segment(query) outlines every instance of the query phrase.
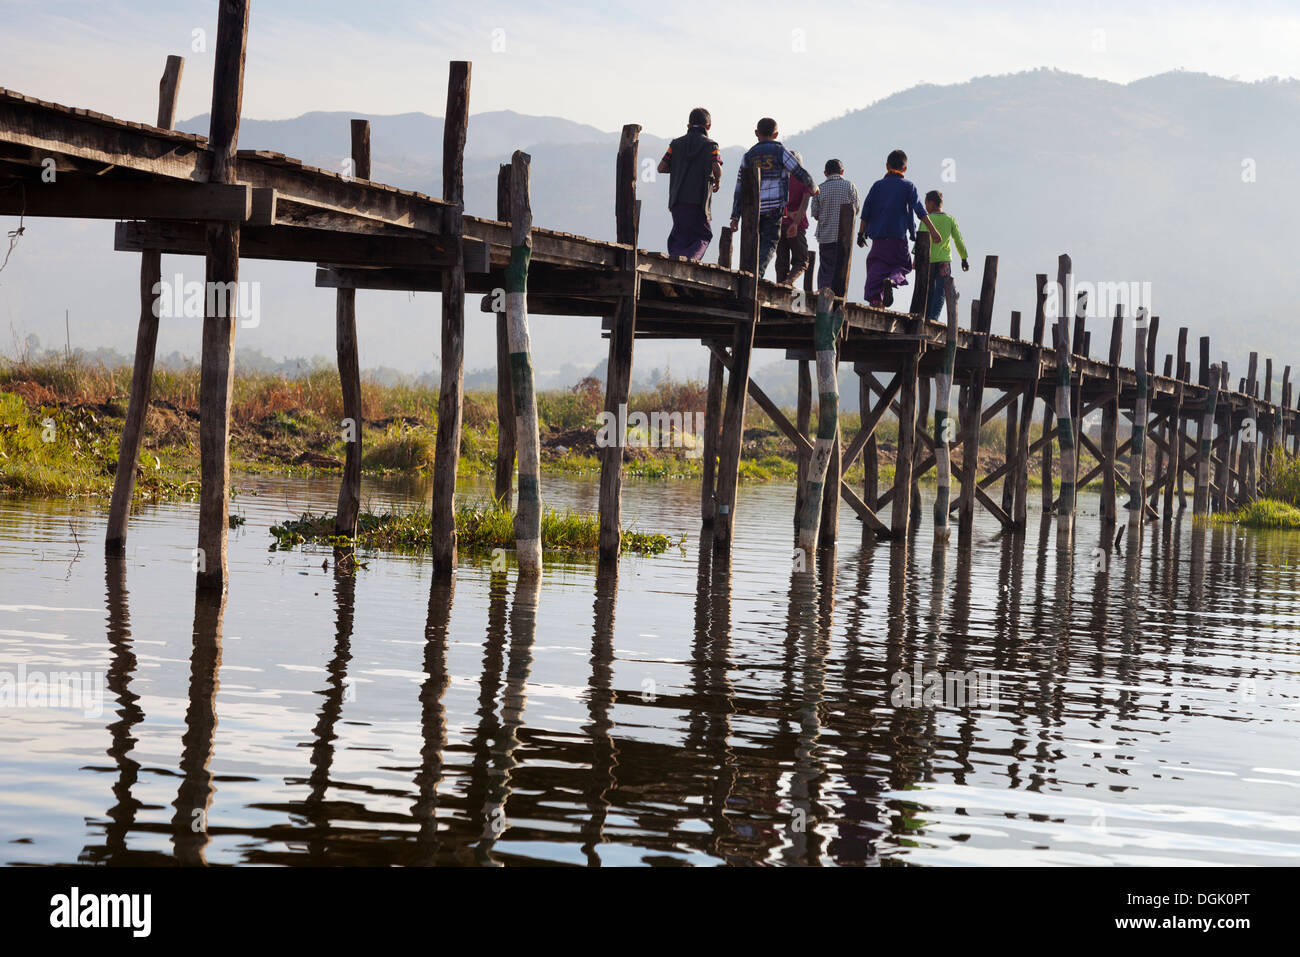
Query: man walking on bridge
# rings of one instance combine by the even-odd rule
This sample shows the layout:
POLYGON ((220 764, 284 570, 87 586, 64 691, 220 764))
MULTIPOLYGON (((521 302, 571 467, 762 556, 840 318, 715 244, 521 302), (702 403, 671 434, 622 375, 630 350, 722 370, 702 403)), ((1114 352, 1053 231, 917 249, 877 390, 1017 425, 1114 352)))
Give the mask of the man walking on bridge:
POLYGON ((788 200, 789 177, 793 176, 816 196, 820 190, 797 158, 779 142, 777 125, 774 119, 766 117, 759 120, 755 132, 758 141, 745 155, 738 173, 734 194, 730 225, 733 232, 739 227, 741 194, 744 170, 750 167, 758 168, 760 174, 759 217, 759 252, 758 277, 762 276, 773 258, 780 236, 782 220, 788 200))
POLYGON ((718 144, 706 135, 711 126, 711 116, 705 108, 697 107, 689 115, 687 133, 672 141, 657 168, 659 173, 670 173, 669 208, 674 222, 667 241, 667 251, 670 256, 681 256, 697 261, 702 259, 712 238, 711 220, 711 194, 720 188, 722 168, 718 144))
POLYGON ((817 289, 831 288, 836 296, 844 297, 847 277, 841 280, 839 273, 843 252, 839 235, 840 211, 847 204, 856 216, 859 205, 859 196, 854 184, 843 177, 844 167, 840 159, 830 159, 825 163, 824 172, 827 178, 820 186, 820 193, 812 200, 811 213, 818 222, 816 238, 819 245, 818 260, 817 289))
POLYGON ((943 243, 943 238, 920 201, 915 185, 904 177, 907 167, 907 155, 901 150, 893 150, 887 158, 887 174, 872 185, 863 204, 857 241, 859 246, 865 246, 871 239, 871 248, 867 258, 866 300, 871 305, 889 307, 893 302, 893 288, 907 284, 906 276, 913 268, 906 238, 914 233, 913 212, 919 217, 930 232, 932 242, 937 245, 943 243))

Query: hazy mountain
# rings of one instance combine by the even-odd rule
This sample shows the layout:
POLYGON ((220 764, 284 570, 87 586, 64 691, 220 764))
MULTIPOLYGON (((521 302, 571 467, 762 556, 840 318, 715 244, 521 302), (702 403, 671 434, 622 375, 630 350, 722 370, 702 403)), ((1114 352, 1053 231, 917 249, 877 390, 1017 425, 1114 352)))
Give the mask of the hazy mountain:
MULTIPOLYGON (((984 255, 1000 255, 995 331, 1005 331, 1011 309, 1023 310, 1026 332, 1032 319, 1034 272, 1054 274, 1057 254, 1070 252, 1078 279, 1099 283, 1150 283, 1152 310, 1161 316, 1160 355, 1173 348, 1179 323, 1196 335, 1211 333, 1215 355, 1230 360, 1234 382, 1251 348, 1285 363, 1292 359, 1288 279, 1292 254, 1282 231, 1300 208, 1300 81, 1246 83, 1180 71, 1122 85, 1041 69, 949 86, 920 85, 787 138, 819 180, 825 159, 840 157, 863 195, 894 146, 908 150, 911 176, 921 190, 940 187, 971 248, 972 271, 957 280, 962 297, 977 295, 984 255)), ((111 253, 112 224, 27 220, 28 229, 0 280, 0 307, 19 333, 36 332, 45 342, 63 342, 64 308, 71 309, 72 346, 131 348, 136 320, 136 256, 111 253)), ((605 239, 614 237, 613 178, 617 134, 555 117, 533 117, 507 111, 472 115, 467 145, 466 186, 468 212, 494 216, 496 171, 516 147, 531 152, 534 219, 539 224, 605 239)), ((262 281, 262 325, 239 333, 240 343, 270 356, 333 354, 333 295, 313 287, 313 267, 248 261, 241 276, 262 281)), ((362 293, 358 302, 363 366, 389 366, 416 374, 436 369, 438 303, 432 294, 362 293)), ((421 114, 371 117, 375 179, 435 194, 440 193, 441 120, 421 114)), ((311 113, 291 120, 243 122, 240 146, 276 150, 334 169, 349 151, 348 113, 311 113)), ((552 382, 572 368, 590 368, 605 352, 596 319, 535 318, 536 365, 552 382)), ((673 129, 641 138, 642 247, 662 250, 668 227, 666 178, 652 174, 673 129)), ((638 343, 637 373, 663 367, 678 375, 700 374, 706 358, 698 343, 638 343)), ((467 370, 488 369, 493 363, 492 325, 472 313, 467 338, 467 370)), ((714 202, 714 230, 726 224, 738 158, 748 143, 724 149, 725 186, 714 202)), ((175 320, 176 328, 165 329, 160 348, 198 354, 198 323, 175 320)), ((772 366, 776 354, 759 354, 760 379, 780 393, 795 373, 772 366)), ((1093 353, 1104 354, 1111 322, 1094 318, 1093 353)), ((202 270, 196 259, 167 258, 163 272, 202 270)), ((861 295, 864 252, 856 249, 852 293, 861 295)), ((206 131, 206 116, 181 122, 182 129, 206 131)), ((783 129, 799 129, 798 116, 784 116, 783 129)))

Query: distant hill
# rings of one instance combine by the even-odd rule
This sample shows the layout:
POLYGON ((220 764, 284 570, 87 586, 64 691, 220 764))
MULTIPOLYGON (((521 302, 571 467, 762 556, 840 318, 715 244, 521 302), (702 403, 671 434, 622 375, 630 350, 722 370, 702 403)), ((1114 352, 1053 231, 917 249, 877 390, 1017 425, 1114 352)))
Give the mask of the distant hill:
MULTIPOLYGON (((1046 69, 945 85, 920 85, 786 138, 819 179, 824 160, 838 156, 863 194, 894 146, 908 150, 911 176, 921 190, 941 188, 971 247, 972 272, 957 279, 962 297, 976 296, 984 255, 1000 256, 995 331, 1005 331, 1011 309, 1023 311, 1026 331, 1032 319, 1034 272, 1054 274, 1057 254, 1069 251, 1081 281, 1151 283, 1153 311, 1161 316, 1160 353, 1173 348, 1179 323, 1196 335, 1212 334, 1215 355, 1229 360, 1235 381, 1250 348, 1300 366, 1291 303, 1292 246, 1284 232, 1300 208, 1300 81, 1243 82, 1178 71, 1121 85, 1046 69)), ((73 346, 128 346, 134 337, 135 256, 111 253, 111 225, 28 221, 28 231, 0 282, 0 315, 47 341, 63 341, 63 309, 71 308, 73 346)), ((564 119, 500 112, 472 115, 467 145, 466 190, 469 213, 494 215, 496 171, 516 147, 532 153, 534 218, 538 224, 606 239, 614 237, 613 182, 617 134, 564 119)), ((242 342, 269 355, 333 354, 332 294, 312 288, 312 267, 248 262, 244 275, 263 279, 263 310, 272 317, 260 329, 239 332, 242 342)), ((363 364, 423 372, 436 368, 438 299, 431 294, 363 293, 359 300, 363 364)), ((439 195, 442 121, 423 114, 371 115, 376 179, 439 195)), ((240 146, 276 150, 334 169, 348 152, 348 112, 242 123, 240 146)), ((535 319, 537 367, 553 381, 566 367, 591 368, 605 350, 596 319, 535 319)), ((641 246, 661 250, 668 230, 667 181, 652 171, 674 129, 641 134, 641 246)), ((679 377, 703 372, 705 352, 697 343, 646 342, 637 346, 637 373, 668 366, 679 377)), ((467 369, 489 369, 494 361, 490 323, 471 321, 467 336, 467 369)), ((726 224, 737 161, 748 143, 725 148, 726 185, 714 202, 715 230, 726 224)), ((197 351, 197 329, 177 328, 160 348, 197 351)), ((1105 352, 1110 320, 1093 319, 1093 352, 1105 352)), ((852 291, 860 297, 864 255, 856 249, 852 291)), ((202 115, 180 123, 181 129, 206 132, 207 118, 202 115)), ((774 368, 759 377, 780 392, 781 370, 774 368)), ((163 268, 192 268, 194 260, 169 259, 163 268)), ((761 370, 779 357, 761 352, 755 362, 761 370)), ((785 129, 798 129, 798 116, 778 117, 785 129)))

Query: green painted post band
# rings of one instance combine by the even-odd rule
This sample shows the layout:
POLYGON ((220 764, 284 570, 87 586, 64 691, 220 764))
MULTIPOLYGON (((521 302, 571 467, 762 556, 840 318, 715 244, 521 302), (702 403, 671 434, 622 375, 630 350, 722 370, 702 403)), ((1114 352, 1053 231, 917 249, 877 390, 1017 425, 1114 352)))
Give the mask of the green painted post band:
POLYGON ((518 481, 519 485, 518 498, 520 502, 540 502, 539 481, 538 476, 520 475, 518 481))
POLYGON ((512 391, 517 408, 526 408, 532 402, 533 376, 530 353, 525 352, 511 353, 509 357, 512 391))
POLYGON ((827 313, 819 312, 816 317, 814 328, 814 347, 816 352, 833 351, 843 320, 842 314, 838 312, 827 313))
POLYGON ((511 250, 510 261, 506 271, 506 293, 527 293, 527 281, 531 250, 530 246, 513 246, 511 250))
POLYGON ((819 394, 819 411, 818 416, 817 439, 833 441, 836 436, 836 428, 838 420, 838 393, 828 392, 819 394))

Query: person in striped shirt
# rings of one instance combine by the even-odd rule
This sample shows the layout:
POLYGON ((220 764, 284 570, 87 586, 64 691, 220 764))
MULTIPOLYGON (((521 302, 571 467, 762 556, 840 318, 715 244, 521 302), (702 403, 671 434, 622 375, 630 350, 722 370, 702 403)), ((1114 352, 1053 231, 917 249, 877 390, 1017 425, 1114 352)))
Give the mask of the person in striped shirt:
POLYGON ((818 222, 816 237, 819 246, 817 284, 818 289, 830 287, 836 296, 844 296, 847 278, 842 281, 838 274, 843 252, 839 234, 840 210, 846 205, 856 213, 859 206, 859 195, 854 184, 843 176, 844 168, 840 159, 829 159, 824 166, 825 181, 819 187, 819 194, 812 199, 810 213, 818 222))
POLYGON ((759 120, 755 132, 758 142, 746 152, 739 169, 733 199, 730 227, 734 233, 739 228, 741 195, 744 171, 747 167, 755 167, 760 171, 759 220, 759 252, 758 275, 762 276, 773 259, 780 236, 782 220, 788 200, 788 183, 791 175, 805 185, 815 197, 819 188, 793 154, 779 142, 777 122, 769 116, 759 120))

